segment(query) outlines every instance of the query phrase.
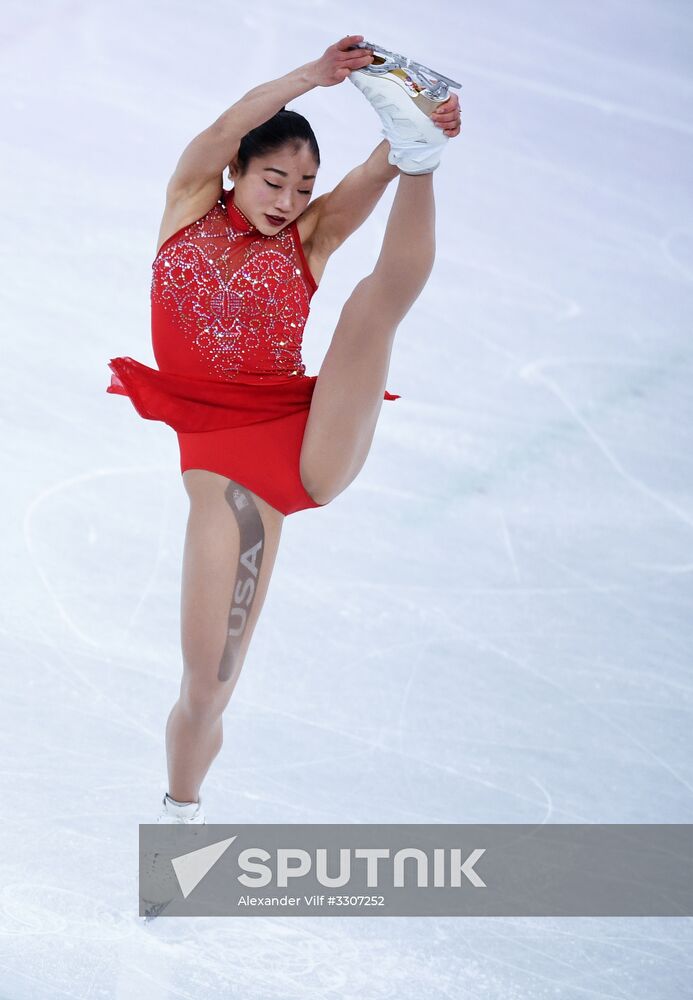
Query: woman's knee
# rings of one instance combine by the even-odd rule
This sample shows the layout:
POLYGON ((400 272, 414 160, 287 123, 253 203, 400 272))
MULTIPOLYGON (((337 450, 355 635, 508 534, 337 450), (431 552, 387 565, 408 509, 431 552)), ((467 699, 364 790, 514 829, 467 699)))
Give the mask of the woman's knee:
POLYGON ((362 429, 360 436, 353 435, 348 447, 340 451, 335 449, 333 442, 321 449, 317 447, 301 456, 301 476, 304 487, 313 500, 322 506, 326 506, 349 487, 359 474, 368 456, 374 434, 377 417, 373 417, 372 426, 362 429), (352 452, 352 459, 350 463, 345 462, 345 455, 348 450, 352 452))
POLYGON ((186 671, 182 682, 179 701, 185 713, 195 722, 203 722, 210 724, 220 718, 231 696, 236 679, 221 684, 217 679, 186 671))
POLYGON ((337 480, 326 480, 324 477, 314 484, 309 479, 310 488, 304 484, 306 491, 315 502, 321 506, 327 506, 350 485, 356 474, 345 479, 344 476, 337 480))

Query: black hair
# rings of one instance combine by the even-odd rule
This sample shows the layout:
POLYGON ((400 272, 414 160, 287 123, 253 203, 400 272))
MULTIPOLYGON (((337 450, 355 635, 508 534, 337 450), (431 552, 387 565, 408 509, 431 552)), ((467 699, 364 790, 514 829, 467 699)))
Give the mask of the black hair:
POLYGON ((317 140, 310 124, 306 118, 298 113, 282 107, 275 115, 243 136, 237 154, 240 177, 244 175, 250 162, 253 158, 266 155, 289 143, 296 151, 302 144, 307 142, 319 168, 320 156, 317 140))

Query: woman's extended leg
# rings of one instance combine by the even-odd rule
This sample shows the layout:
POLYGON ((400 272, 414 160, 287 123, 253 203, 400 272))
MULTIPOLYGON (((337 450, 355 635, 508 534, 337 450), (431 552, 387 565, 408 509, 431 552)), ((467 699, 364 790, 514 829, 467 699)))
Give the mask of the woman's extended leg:
POLYGON ((185 802, 199 801, 199 788, 223 741, 222 714, 236 684, 266 593, 277 553, 284 515, 247 489, 216 473, 195 469, 184 472, 183 479, 191 501, 185 540, 181 597, 181 636, 184 668, 179 697, 171 712, 165 729, 170 797, 185 802))
POLYGON ((346 488, 359 472, 368 454, 383 400, 392 347, 397 327, 421 292, 432 269, 435 255, 435 209, 432 173, 415 176, 401 173, 388 221, 381 251, 373 272, 359 282, 344 306, 317 379, 302 446, 300 472, 305 488, 318 503, 327 503, 346 488))

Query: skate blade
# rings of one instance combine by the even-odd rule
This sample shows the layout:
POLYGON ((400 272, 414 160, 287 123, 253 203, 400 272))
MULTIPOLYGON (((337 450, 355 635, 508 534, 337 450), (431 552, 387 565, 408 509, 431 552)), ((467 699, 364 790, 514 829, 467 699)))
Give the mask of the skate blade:
POLYGON ((400 67, 411 70, 424 79, 432 96, 437 96, 436 91, 440 93, 447 88, 461 89, 462 85, 448 77, 434 70, 404 56, 386 49, 378 44, 365 41, 349 47, 371 49, 375 55, 383 56, 397 63, 400 67))
POLYGON ((145 904, 145 909, 143 914, 145 923, 150 923, 156 919, 170 904, 173 900, 167 900, 167 901, 155 903, 149 903, 145 904))

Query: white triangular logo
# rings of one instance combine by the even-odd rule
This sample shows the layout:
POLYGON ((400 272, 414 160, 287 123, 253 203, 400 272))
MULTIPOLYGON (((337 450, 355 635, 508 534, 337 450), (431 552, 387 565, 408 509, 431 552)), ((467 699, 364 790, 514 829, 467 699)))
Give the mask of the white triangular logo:
POLYGON ((214 843, 172 859, 171 862, 184 898, 188 896, 236 838, 236 836, 214 843))

